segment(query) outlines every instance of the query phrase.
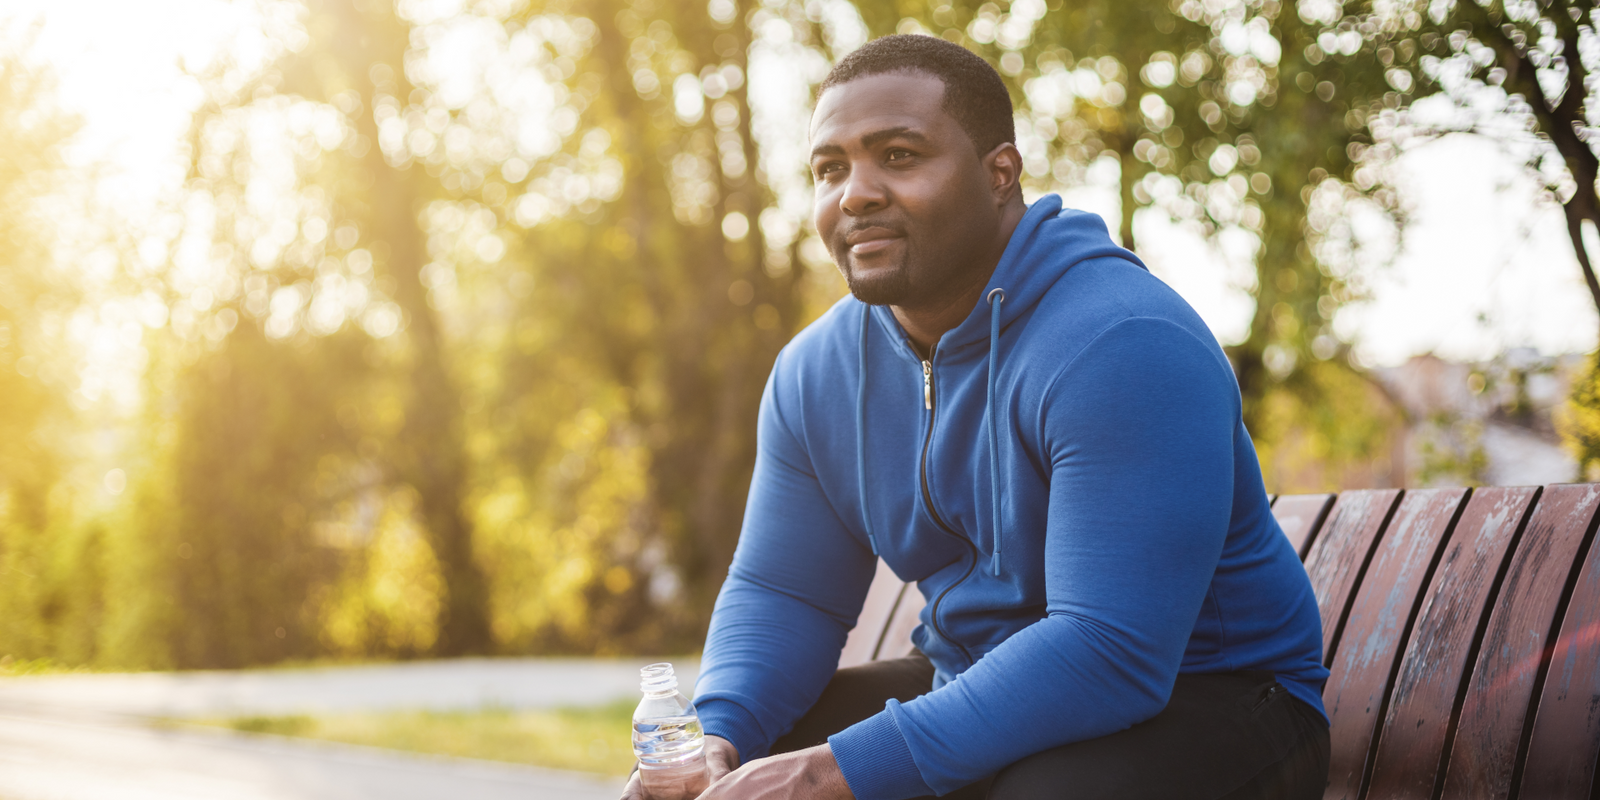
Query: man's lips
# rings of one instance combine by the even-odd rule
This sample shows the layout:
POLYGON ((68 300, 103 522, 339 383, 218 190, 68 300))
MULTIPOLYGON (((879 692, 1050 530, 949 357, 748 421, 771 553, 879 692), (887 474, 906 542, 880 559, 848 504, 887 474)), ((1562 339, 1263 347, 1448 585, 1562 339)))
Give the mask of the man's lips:
POLYGON ((891 246, 903 238, 902 234, 883 228, 870 228, 850 233, 846 238, 846 243, 849 247, 852 254, 859 255, 867 255, 881 251, 891 246))

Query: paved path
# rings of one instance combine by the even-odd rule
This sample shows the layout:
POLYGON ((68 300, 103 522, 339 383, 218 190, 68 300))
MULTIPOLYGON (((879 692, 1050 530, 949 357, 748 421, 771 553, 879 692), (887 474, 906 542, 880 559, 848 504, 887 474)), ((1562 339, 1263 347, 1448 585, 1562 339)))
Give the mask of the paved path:
MULTIPOLYGON (((156 722, 160 718, 405 709, 533 708, 590 705, 636 695, 639 668, 651 659, 467 659, 368 666, 214 672, 68 675, 0 679, 0 798, 7 800, 399 800, 615 800, 622 782, 588 775, 482 761, 415 755, 385 750, 156 722)), ((692 686, 696 662, 673 660, 686 690, 692 686)))
POLYGON ((128 723, 56 719, 0 714, 0 797, 15 800, 407 800, 617 800, 622 781, 492 762, 417 756, 376 749, 187 727, 163 729, 128 723))
MULTIPOLYGON (((392 664, 303 669, 87 674, 0 679, 0 711, 24 709, 37 712, 78 711, 145 717, 260 715, 396 709, 473 709, 491 706, 520 709, 591 705, 638 695, 638 669, 651 659, 607 659, 516 658, 405 662, 392 664)), ((694 659, 672 659, 683 689, 689 693, 698 664, 694 659)))

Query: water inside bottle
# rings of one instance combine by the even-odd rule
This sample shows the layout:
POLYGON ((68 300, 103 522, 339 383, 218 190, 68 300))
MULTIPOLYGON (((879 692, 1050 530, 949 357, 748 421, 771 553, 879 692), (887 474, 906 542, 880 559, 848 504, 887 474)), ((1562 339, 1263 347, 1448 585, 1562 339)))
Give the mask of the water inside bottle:
POLYGON ((636 720, 633 724, 633 746, 641 768, 648 769, 668 768, 684 764, 700 756, 702 752, 704 736, 700 720, 694 715, 636 720))

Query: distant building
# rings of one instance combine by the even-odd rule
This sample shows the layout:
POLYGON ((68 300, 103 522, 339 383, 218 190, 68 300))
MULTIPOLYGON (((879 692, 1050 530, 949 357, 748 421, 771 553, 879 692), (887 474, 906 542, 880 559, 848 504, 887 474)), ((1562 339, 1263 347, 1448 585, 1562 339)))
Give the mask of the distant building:
POLYGON ((1570 394, 1572 382, 1584 365, 1584 355, 1542 357, 1532 350, 1518 347, 1484 363, 1455 363, 1430 355, 1416 356, 1398 367, 1374 369, 1372 375, 1406 414, 1403 448, 1405 487, 1472 485, 1535 485, 1576 480, 1578 470, 1576 458, 1563 444, 1555 426, 1555 416, 1570 394))

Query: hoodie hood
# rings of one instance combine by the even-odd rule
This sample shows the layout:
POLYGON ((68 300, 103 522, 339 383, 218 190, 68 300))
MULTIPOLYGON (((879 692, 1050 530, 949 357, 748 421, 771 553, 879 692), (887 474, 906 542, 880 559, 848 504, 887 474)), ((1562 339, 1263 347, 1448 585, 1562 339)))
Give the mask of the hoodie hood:
MULTIPOLYGON (((1114 242, 1102 217, 1092 212, 1064 208, 1059 194, 1047 194, 1031 205, 1014 231, 978 304, 962 323, 944 335, 939 342, 939 349, 963 347, 988 340, 992 322, 988 310, 995 289, 1004 291, 1004 303, 998 314, 1002 330, 1034 308, 1040 300, 1069 269, 1083 261, 1105 257, 1119 258, 1148 269, 1136 255, 1114 242)), ((888 326, 888 331, 897 338, 905 338, 888 306, 878 306, 873 310, 888 326)))

